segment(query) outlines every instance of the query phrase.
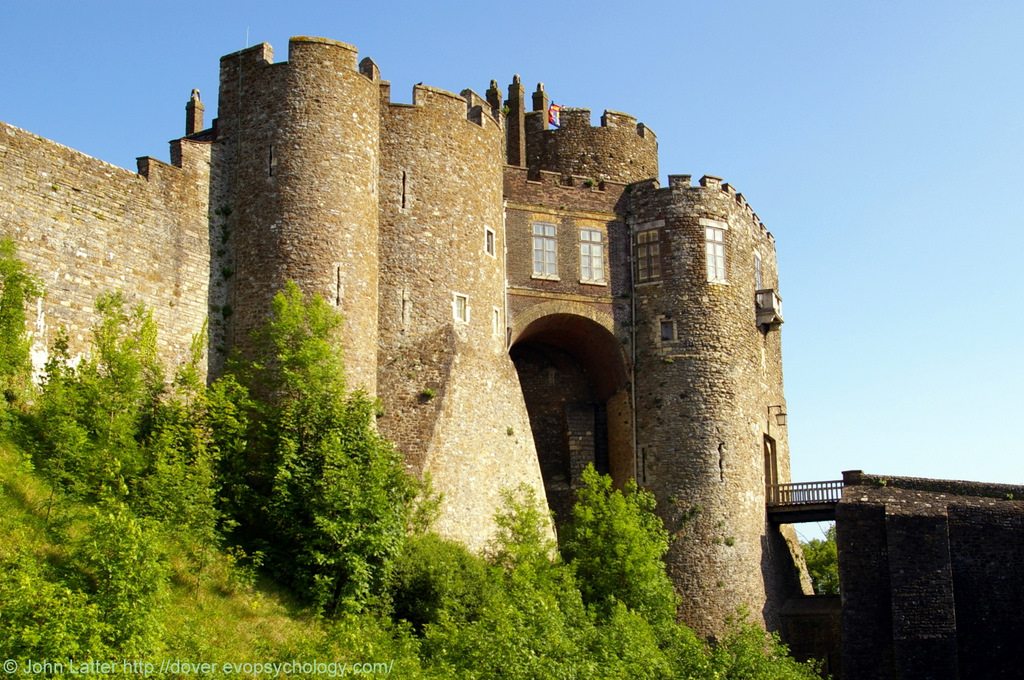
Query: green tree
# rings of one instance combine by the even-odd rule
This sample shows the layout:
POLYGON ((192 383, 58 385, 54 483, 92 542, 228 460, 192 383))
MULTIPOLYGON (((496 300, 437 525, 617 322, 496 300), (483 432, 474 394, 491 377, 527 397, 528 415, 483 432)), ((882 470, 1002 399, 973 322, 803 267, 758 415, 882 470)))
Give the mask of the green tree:
POLYGON ((839 585, 838 558, 836 539, 836 527, 833 523, 827 531, 825 539, 812 539, 801 544, 815 593, 821 595, 839 595, 839 585))
POLYGON ((156 327, 148 310, 141 306, 129 307, 120 292, 102 295, 95 305, 100 318, 93 330, 91 353, 75 367, 70 360, 66 335, 62 333, 51 350, 36 414, 36 459, 54 482, 80 497, 92 500, 108 498, 125 500, 129 497, 129 486, 139 484, 147 467, 145 444, 152 434, 155 418, 165 387, 162 368, 157 357, 156 327))
POLYGON ((775 633, 768 633, 753 623, 733 620, 723 638, 714 645, 711 655, 712 664, 717 677, 726 680, 817 680, 820 676, 816 662, 800 663, 790 656, 788 650, 775 633))
POLYGON ((136 518, 124 503, 106 502, 89 509, 89 530, 83 535, 73 539, 70 563, 77 573, 65 580, 78 585, 78 590, 88 594, 89 601, 98 607, 100 614, 96 630, 108 648, 124 656, 139 657, 158 650, 163 632, 162 608, 166 602, 167 567, 156 529, 150 522, 136 518))
POLYGON ((24 396, 31 383, 31 366, 29 337, 26 331, 25 307, 28 300, 41 294, 42 286, 38 279, 30 274, 24 265, 17 257, 16 247, 11 239, 3 237, 0 241, 0 394, 3 398, 0 407, 24 396))
POLYGON ((449 620, 461 624, 477 620, 494 595, 498 585, 491 568, 483 558, 472 553, 460 544, 431 533, 410 536, 396 564, 392 578, 392 593, 393 613, 396 620, 409 622, 417 634, 422 635, 426 626, 449 620))
POLYGON ((219 430, 222 437, 233 435, 230 421, 219 417, 221 391, 206 389, 201 366, 206 339, 205 332, 200 332, 193 340, 189 360, 178 368, 173 382, 154 407, 152 427, 144 445, 145 467, 138 482, 133 485, 136 491, 132 505, 139 512, 160 522, 189 546, 199 577, 212 549, 219 545, 221 516, 218 500, 221 486, 217 473, 217 465, 221 452, 215 432, 219 430))
POLYGON ((619 601, 651 622, 662 623, 676 620, 677 598, 673 586, 667 575, 663 559, 669 547, 669 537, 659 517, 654 513, 655 499, 651 493, 639 489, 631 479, 622 491, 613 489, 611 477, 599 475, 591 464, 583 471, 583 485, 577 492, 577 499, 563 543, 563 550, 567 561, 575 571, 584 600, 606 616, 612 612, 619 601))
POLYGON ((102 658, 110 653, 100 635, 102 613, 96 602, 91 602, 85 593, 68 588, 62 579, 55 578, 42 560, 27 551, 20 551, 15 555, 0 558, 0 656, 21 661, 31 659, 102 658))
POLYGON ((232 364, 237 386, 228 391, 249 404, 238 409, 248 424, 245 453, 236 450, 223 466, 230 505, 241 523, 238 535, 256 548, 265 550, 273 570, 326 613, 361 609, 383 590, 393 564, 404 544, 408 519, 419 486, 404 470, 401 455, 375 429, 376 404, 364 392, 347 392, 338 339, 341 316, 320 296, 305 298, 296 284, 290 282, 273 300, 271 319, 258 335, 254 359, 232 364))
POLYGON ((496 516, 497 531, 489 549, 493 587, 472 618, 439 617, 437 624, 427 626, 422 649, 425 661, 440 677, 523 679, 542 678, 596 677, 590 651, 595 635, 593 621, 583 603, 570 571, 558 560, 546 515, 532 490, 524 486, 514 492, 505 491, 503 508, 496 516))

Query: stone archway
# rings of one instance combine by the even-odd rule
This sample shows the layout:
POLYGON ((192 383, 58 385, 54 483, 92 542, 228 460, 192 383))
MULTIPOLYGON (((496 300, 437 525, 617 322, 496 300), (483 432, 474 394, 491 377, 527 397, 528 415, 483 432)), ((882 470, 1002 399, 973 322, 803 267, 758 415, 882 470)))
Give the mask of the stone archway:
POLYGON ((583 470, 590 462, 601 472, 610 474, 618 487, 634 476, 633 426, 626 360, 620 343, 605 324, 599 314, 579 314, 554 310, 547 314, 532 314, 529 320, 515 328, 510 352, 524 395, 548 500, 559 526, 567 520, 583 470))

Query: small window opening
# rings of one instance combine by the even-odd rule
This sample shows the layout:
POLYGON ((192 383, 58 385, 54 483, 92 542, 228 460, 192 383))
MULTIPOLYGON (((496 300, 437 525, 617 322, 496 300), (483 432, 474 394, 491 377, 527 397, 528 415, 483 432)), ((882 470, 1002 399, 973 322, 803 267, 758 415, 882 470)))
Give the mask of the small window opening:
POLYGON ((275 159, 274 156, 274 149, 273 145, 270 145, 268 155, 268 176, 273 176, 274 174, 275 159))
POLYGON ((724 472, 725 468, 725 459, 724 461, 725 446, 724 442, 720 442, 718 446, 718 460, 720 476, 720 481, 725 482, 725 476, 724 472))
POLYGON ((673 320, 669 319, 662 319, 659 324, 660 328, 660 340, 663 342, 675 341, 675 325, 673 320))
POLYGON ((407 207, 406 199, 407 181, 407 174, 404 170, 402 173, 401 204, 401 208, 404 209, 407 207))
POLYGON ((453 296, 453 313, 455 321, 463 323, 468 323, 469 317, 468 296, 456 293, 453 296))
POLYGON ((485 226, 485 252, 491 256, 495 256, 496 252, 495 239, 495 231, 485 226))

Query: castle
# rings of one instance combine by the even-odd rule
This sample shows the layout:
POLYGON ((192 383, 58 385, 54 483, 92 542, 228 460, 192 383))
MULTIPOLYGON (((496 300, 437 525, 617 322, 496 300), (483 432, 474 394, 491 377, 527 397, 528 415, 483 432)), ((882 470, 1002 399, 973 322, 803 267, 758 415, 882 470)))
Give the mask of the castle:
POLYGON ((808 589, 792 534, 766 520, 766 486, 790 480, 779 328, 782 320, 774 240, 740 193, 719 178, 673 175, 660 187, 656 136, 631 115, 606 110, 595 127, 587 109, 563 108, 557 128, 549 123, 549 97, 539 85, 530 101, 518 76, 503 93, 493 81, 483 96, 415 85, 411 104, 392 104, 389 83, 352 46, 320 38, 296 37, 289 42, 288 61, 274 63, 271 47, 264 43, 221 58, 218 118, 205 128, 199 92, 186 103, 186 135, 171 142, 171 163, 141 157, 136 175, 8 125, 0 125, 0 234, 15 238, 22 257, 47 285, 31 329, 39 359, 59 326, 69 328, 73 351, 86 346, 96 295, 117 288, 153 308, 168 363, 185 355, 191 338, 210 320, 209 373, 265 319, 270 299, 289 279, 334 303, 344 316, 343 346, 350 385, 379 396, 384 408, 378 428, 401 448, 411 471, 429 472, 444 500, 437 529, 479 549, 491 535, 502 490, 526 484, 547 500, 559 522, 565 518, 582 469, 590 462, 621 484, 631 478, 653 493, 673 538, 667 564, 683 599, 682 616, 701 633, 712 634, 741 606, 775 628, 783 601, 808 589))

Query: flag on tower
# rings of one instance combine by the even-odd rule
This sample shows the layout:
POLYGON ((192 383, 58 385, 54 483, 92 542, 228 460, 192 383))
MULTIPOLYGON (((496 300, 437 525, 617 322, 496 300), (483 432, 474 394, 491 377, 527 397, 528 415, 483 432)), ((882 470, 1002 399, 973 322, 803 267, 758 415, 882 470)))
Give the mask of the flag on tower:
POLYGON ((556 127, 560 127, 560 112, 562 107, 560 105, 552 103, 549 107, 548 116, 548 123, 556 127))

